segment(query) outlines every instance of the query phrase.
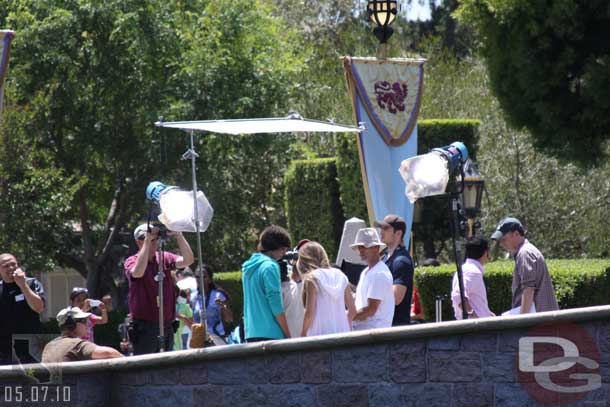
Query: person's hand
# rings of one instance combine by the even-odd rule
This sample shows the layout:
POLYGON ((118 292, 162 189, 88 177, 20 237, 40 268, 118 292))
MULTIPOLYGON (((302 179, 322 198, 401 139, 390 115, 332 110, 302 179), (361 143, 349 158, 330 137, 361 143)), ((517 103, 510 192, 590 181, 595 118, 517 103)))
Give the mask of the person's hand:
POLYGON ((101 298, 102 304, 103 305, 99 307, 102 309, 106 309, 109 311, 113 310, 112 309, 112 298, 109 294, 105 295, 101 298))
POLYGON ((26 277, 25 272, 20 268, 18 268, 14 270, 13 275, 14 280, 18 287, 23 290, 25 288, 26 282, 26 277))
POLYGON ((157 227, 153 227, 149 229, 146 234, 146 240, 149 242, 153 241, 158 238, 159 232, 159 228, 157 227))

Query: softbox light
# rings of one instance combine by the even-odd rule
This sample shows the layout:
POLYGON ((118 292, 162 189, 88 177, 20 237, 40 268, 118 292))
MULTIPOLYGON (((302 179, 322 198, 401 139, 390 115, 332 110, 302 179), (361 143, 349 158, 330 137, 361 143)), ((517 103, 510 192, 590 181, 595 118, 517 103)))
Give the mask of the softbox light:
POLYGON ((444 194, 451 176, 460 165, 468 159, 468 151, 465 145, 461 142, 455 142, 450 145, 434 149, 430 152, 426 154, 416 156, 402 161, 399 171, 406 185, 405 193, 411 203, 414 203, 417 199, 429 196, 444 194))
MULTIPOLYGON (((158 181, 154 181, 149 184, 146 191, 146 195, 148 199, 159 204, 162 213, 157 218, 168 230, 176 232, 197 232, 195 221, 194 210, 193 192, 189 191, 183 190, 175 186, 168 186, 158 181)), ((197 202, 198 208, 199 228, 202 232, 206 231, 210 224, 213 216, 213 209, 206 197, 202 191, 197 191, 197 202)))

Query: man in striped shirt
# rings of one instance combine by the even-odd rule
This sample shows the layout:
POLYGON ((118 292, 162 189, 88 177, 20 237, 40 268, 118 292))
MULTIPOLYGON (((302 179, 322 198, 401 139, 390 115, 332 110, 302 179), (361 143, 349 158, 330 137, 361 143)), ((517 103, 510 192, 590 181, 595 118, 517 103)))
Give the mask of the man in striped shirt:
POLYGON ((524 237, 524 228, 519 220, 508 216, 499 223, 491 238, 496 241, 506 250, 514 254, 515 264, 512 286, 512 308, 520 307, 520 314, 528 313, 533 303, 537 312, 551 311, 559 309, 550 275, 543 256, 539 250, 524 237))

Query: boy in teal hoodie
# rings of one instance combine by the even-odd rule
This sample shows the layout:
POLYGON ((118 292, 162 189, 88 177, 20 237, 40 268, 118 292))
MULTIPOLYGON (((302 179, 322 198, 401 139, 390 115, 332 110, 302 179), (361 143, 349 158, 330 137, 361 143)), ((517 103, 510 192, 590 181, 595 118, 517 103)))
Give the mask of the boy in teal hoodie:
POLYGON ((289 338, 290 336, 281 296, 280 270, 277 261, 282 258, 291 245, 290 236, 286 230, 278 226, 273 225, 266 228, 259 237, 258 253, 253 254, 242 266, 242 278, 244 297, 244 310, 245 338, 247 342, 254 342, 263 340, 289 338))

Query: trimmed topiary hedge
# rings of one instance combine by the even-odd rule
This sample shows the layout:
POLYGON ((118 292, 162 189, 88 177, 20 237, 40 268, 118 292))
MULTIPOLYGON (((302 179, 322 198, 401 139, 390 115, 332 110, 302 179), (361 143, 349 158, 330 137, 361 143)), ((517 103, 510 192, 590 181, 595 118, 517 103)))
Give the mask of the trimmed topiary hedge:
POLYGON ((285 208, 288 221, 288 227, 294 242, 304 239, 314 240, 320 242, 326 250, 330 258, 334 258, 338 248, 344 222, 343 213, 339 199, 339 185, 337 181, 336 158, 321 158, 323 159, 303 160, 293 161, 285 176, 285 208))
MULTIPOLYGON (((551 275, 560 309, 572 308, 608 304, 610 300, 610 260, 546 260, 551 275)), ((427 320, 434 321, 435 303, 436 296, 446 294, 450 296, 452 279, 455 272, 455 264, 446 264, 439 267, 420 267, 416 269, 415 280, 420 294, 420 298, 427 320)), ((511 295, 512 274, 514 267, 514 261, 496 261, 485 265, 486 272, 484 278, 489 306, 492 312, 498 315, 511 308, 511 295)), ((443 303, 443 320, 455 320, 450 299, 445 299, 443 303)))
POLYGON ((338 135, 336 139, 337 163, 337 173, 339 182, 340 194, 340 200, 343 210, 343 214, 346 219, 356 217, 368 221, 368 217, 366 205, 366 201, 361 174, 361 170, 357 145, 357 135, 350 133, 343 133, 338 135))
POLYGON ((241 271, 237 271, 233 272, 224 272, 214 273, 214 281, 217 287, 219 287, 227 291, 230 297, 230 307, 233 313, 235 322, 237 325, 243 314, 243 296, 242 275, 241 271))

